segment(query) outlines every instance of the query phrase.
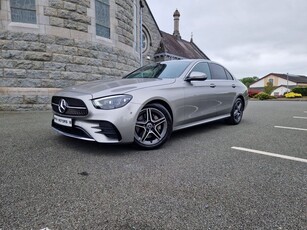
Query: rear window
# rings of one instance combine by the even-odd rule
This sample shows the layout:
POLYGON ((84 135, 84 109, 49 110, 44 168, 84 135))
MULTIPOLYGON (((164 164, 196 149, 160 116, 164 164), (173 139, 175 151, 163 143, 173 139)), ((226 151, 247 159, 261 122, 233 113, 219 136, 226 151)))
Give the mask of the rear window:
POLYGON ((212 79, 227 80, 227 78, 225 70, 222 66, 218 65, 219 64, 210 63, 209 66, 210 66, 211 74, 212 79))

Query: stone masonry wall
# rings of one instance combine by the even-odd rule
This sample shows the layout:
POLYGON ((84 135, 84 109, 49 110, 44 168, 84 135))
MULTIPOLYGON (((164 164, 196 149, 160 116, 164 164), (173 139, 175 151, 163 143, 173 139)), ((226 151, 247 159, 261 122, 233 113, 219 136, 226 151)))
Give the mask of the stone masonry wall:
POLYGON ((84 32, 88 32, 88 27, 91 23, 91 18, 87 16, 87 9, 90 8, 90 0, 49 0, 49 7, 44 7, 44 15, 49 17, 49 22, 51 26, 59 27, 76 30, 84 32))
POLYGON ((150 36, 150 42, 149 46, 150 46, 146 53, 143 53, 143 63, 146 64, 147 64, 155 62, 155 58, 154 57, 155 53, 159 47, 160 46, 161 38, 160 30, 159 29, 153 18, 153 16, 150 11, 146 4, 143 10, 143 25, 147 30, 150 36), (150 60, 147 60, 147 56, 151 57, 150 58, 150 60))
POLYGON ((133 8, 133 2, 132 0, 128 1, 116 0, 117 9, 116 16, 118 23, 117 31, 118 37, 119 42, 120 42, 127 45, 131 47, 133 47, 134 38, 133 31, 134 33, 133 16, 134 18, 133 13, 134 13, 133 8))
POLYGON ((49 35, 44 35, 28 33, 4 31, 0 32, 0 110, 33 109, 44 109, 50 101, 50 95, 57 89, 94 80, 120 77, 139 66, 139 60, 130 53, 116 47, 108 46, 104 44, 65 38, 49 35), (18 91, 15 97, 13 91, 18 91), (24 90, 26 93, 19 93, 24 90), (11 95, 7 94, 11 91, 11 95))

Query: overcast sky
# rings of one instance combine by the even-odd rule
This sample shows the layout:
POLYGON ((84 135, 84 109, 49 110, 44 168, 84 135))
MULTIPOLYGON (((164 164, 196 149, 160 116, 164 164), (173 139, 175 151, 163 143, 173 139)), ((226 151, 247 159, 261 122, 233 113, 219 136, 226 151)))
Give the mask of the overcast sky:
POLYGON ((193 32, 194 43, 212 60, 218 62, 226 67, 238 78, 253 76, 262 77, 271 72, 307 75, 307 0, 146 0, 161 30, 173 34, 173 13, 177 8, 181 14, 180 21, 180 32, 182 38, 189 41, 193 32))

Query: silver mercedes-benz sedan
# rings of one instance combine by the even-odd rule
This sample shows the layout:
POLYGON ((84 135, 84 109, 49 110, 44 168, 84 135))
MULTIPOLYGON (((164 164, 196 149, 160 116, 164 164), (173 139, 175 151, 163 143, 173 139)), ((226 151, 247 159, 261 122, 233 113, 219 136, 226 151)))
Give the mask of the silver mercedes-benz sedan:
POLYGON ((214 62, 206 60, 173 60, 144 66, 118 80, 103 80, 91 82, 83 85, 69 87, 59 92, 52 97, 53 118, 52 127, 61 134, 75 138, 103 143, 134 143, 138 146, 145 149, 153 149, 159 147, 167 141, 173 131, 221 119, 225 119, 231 124, 235 125, 240 123, 248 101, 247 88, 224 67, 214 62))

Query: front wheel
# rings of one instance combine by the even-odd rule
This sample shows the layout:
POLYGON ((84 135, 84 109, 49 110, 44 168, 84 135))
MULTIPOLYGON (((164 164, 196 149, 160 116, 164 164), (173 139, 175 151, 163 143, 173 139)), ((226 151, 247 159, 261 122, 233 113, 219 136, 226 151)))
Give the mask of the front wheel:
POLYGON ((134 142, 136 145, 144 149, 148 149, 148 150, 157 148, 164 144, 170 136, 172 131, 172 120, 170 115, 167 109, 163 106, 159 104, 149 104, 144 107, 140 112, 137 118, 136 125, 135 124, 134 142))
POLYGON ((236 125, 240 123, 242 119, 243 115, 244 106, 243 102, 241 98, 238 98, 236 99, 231 112, 231 115, 227 120, 229 124, 236 125))

